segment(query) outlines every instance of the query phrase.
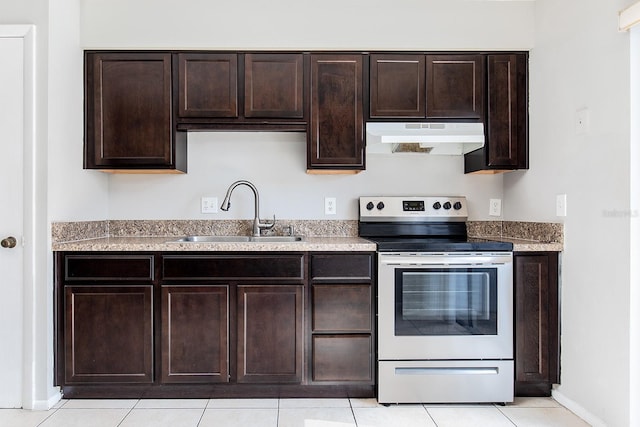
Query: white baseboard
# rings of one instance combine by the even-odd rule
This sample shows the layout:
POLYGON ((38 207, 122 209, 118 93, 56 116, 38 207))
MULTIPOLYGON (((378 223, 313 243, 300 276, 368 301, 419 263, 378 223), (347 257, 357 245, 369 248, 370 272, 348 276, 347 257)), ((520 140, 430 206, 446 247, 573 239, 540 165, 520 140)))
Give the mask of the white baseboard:
POLYGON ((567 397, 562 393, 554 388, 552 391, 552 396, 556 401, 579 417, 594 427, 607 427, 607 424, 601 419, 593 414, 582 406, 567 397))
POLYGON ((56 387, 53 391, 54 391, 52 395, 46 400, 38 400, 34 401, 31 410, 38 411, 46 411, 54 407, 62 398, 62 394, 60 390, 56 387))

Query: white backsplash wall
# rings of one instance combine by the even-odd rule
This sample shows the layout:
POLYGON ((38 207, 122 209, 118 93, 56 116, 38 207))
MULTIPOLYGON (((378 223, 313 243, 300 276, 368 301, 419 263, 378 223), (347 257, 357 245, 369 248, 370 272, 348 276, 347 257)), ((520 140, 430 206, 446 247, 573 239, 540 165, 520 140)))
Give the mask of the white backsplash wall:
POLYGON ((367 170, 355 175, 315 175, 306 173, 306 137, 305 133, 227 132, 193 132, 188 135, 188 173, 183 175, 139 175, 117 174, 109 177, 109 219, 247 219, 253 217, 254 202, 252 192, 245 186, 237 187, 232 196, 230 211, 213 214, 200 214, 200 200, 202 196, 217 197, 220 205, 230 183, 240 179, 250 180, 258 188, 260 196, 260 217, 265 218, 274 217, 284 219, 358 219, 357 198, 362 195, 465 195, 469 201, 469 218, 475 220, 501 219, 488 216, 489 198, 502 198, 503 175, 464 175, 462 156, 434 156, 409 154, 391 155, 371 155, 367 157, 367 170), (336 197, 337 215, 324 215, 324 197, 336 197))

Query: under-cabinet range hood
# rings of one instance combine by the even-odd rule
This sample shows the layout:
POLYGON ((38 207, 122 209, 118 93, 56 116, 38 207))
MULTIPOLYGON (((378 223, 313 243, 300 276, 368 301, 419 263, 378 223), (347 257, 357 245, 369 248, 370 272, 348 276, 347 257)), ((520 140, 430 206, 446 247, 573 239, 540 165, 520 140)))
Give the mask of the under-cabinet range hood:
POLYGON ((419 153, 435 155, 462 155, 484 146, 485 137, 483 123, 429 123, 409 122, 405 123, 393 122, 367 122, 366 127, 366 135, 367 153, 379 153, 383 154, 396 153, 419 153))

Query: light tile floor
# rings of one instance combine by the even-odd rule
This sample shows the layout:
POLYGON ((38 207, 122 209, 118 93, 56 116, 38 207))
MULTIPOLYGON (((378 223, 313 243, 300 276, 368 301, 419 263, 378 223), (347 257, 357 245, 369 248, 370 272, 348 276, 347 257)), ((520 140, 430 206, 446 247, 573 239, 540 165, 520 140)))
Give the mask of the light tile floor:
POLYGON ((16 409, 0 409, 0 427, 203 427, 468 427, 473 426, 502 427, 542 427, 547 426, 578 427, 590 425, 550 398, 516 398, 515 402, 506 406, 492 405, 445 405, 437 404, 393 405, 386 407, 378 404, 375 399, 259 399, 121 400, 63 400, 50 411, 28 411, 16 409))

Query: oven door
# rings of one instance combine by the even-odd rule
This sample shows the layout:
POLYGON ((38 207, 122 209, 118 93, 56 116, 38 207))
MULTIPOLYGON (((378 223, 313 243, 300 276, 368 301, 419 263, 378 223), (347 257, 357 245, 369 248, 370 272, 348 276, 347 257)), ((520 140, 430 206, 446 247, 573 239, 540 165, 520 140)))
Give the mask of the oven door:
POLYGON ((453 253, 439 254, 421 253, 415 254, 379 253, 378 286, 378 324, 379 338, 378 351, 380 360, 453 360, 476 359, 511 359, 513 355, 513 304, 512 253, 453 253))

